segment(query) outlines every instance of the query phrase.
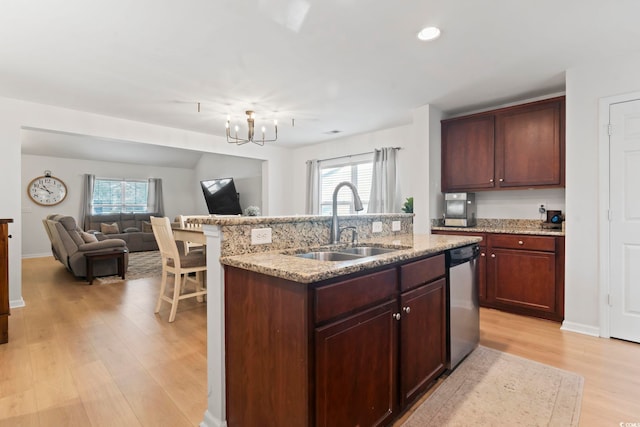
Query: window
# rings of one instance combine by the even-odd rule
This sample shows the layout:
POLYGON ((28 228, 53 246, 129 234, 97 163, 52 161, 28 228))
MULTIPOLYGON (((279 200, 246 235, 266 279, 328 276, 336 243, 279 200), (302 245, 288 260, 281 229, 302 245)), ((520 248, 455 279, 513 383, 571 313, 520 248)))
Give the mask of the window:
POLYGON ((147 180, 132 180, 96 178, 94 186, 94 190, 92 204, 92 214, 101 214, 127 212, 147 212, 147 205, 149 185, 147 180))
MULTIPOLYGON (((340 182, 349 181, 355 185, 364 207, 363 213, 367 211, 371 188, 372 174, 372 154, 352 156, 344 158, 329 160, 320 162, 320 215, 332 215, 332 200, 334 189, 340 182)), ((339 192, 337 210, 339 215, 355 214, 353 203, 353 197, 351 193, 348 189, 342 188, 339 192)))

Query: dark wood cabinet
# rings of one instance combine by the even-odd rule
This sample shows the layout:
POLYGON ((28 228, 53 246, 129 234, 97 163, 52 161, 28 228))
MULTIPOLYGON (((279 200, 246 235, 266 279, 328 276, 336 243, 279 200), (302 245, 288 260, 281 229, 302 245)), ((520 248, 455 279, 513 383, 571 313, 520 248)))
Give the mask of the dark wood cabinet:
POLYGON ((564 186, 564 131, 563 127, 564 107, 564 101, 556 99, 504 110, 496 114, 496 173, 499 188, 541 187, 564 186))
POLYGON ((494 138, 495 119, 493 115, 483 115, 466 118, 456 119, 442 121, 442 141, 441 145, 442 169, 442 192, 449 191, 485 190, 494 188, 494 165, 495 161, 494 138))
POLYGON ((7 343, 8 341, 8 318, 10 314, 9 295, 9 276, 8 272, 9 260, 8 240, 10 236, 8 232, 8 224, 14 221, 11 219, 0 219, 0 344, 7 343))
POLYGON ((488 234, 487 282, 487 295, 486 302, 497 308, 504 308, 514 312, 561 321, 564 313, 564 237, 499 234, 488 234))
POLYGON ((484 235, 479 262, 479 283, 480 305, 520 314, 560 321, 564 320, 564 236, 545 236, 517 234, 452 232, 434 229, 433 234, 453 234, 484 235))
POLYGON ((346 426, 382 426, 388 424, 397 412, 397 401, 395 393, 397 385, 396 355, 397 351, 397 320, 393 317, 397 310, 397 302, 391 301, 358 314, 316 329, 315 337, 316 373, 316 426, 321 427, 346 426))
POLYGON ((565 97, 549 99, 442 121, 442 192, 464 191, 501 190, 525 188, 542 188, 565 187, 565 140, 564 136, 565 110, 565 97))
POLYGON ((430 387, 446 367, 446 286, 444 254, 399 264, 378 271, 306 285, 233 267, 225 267, 225 305, 227 420, 229 426, 295 425, 300 426, 388 426, 404 408, 430 387))
POLYGON ((434 282, 404 293, 400 296, 401 310, 400 360, 401 372, 400 384, 401 388, 401 406, 405 407, 430 387, 433 382, 445 370, 447 359, 446 336, 446 280, 442 278, 434 282))

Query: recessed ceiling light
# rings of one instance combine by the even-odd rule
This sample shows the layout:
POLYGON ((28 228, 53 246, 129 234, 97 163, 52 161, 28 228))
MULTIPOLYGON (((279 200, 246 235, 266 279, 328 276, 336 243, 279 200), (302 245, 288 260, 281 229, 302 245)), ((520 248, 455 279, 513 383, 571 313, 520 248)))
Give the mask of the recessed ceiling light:
POLYGON ((436 39, 440 36, 441 32, 439 28, 435 27, 425 27, 419 32, 417 36, 419 40, 424 41, 428 41, 436 39))

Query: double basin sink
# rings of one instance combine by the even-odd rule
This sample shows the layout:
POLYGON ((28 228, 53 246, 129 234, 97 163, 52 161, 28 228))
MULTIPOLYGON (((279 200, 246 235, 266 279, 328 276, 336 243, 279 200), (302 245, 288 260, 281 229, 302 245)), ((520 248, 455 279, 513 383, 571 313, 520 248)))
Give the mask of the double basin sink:
POLYGON ((384 254, 402 249, 404 248, 393 248, 369 246, 356 246, 354 247, 350 247, 338 249, 312 251, 295 255, 295 256, 308 259, 312 259, 322 261, 341 261, 352 260, 384 254))

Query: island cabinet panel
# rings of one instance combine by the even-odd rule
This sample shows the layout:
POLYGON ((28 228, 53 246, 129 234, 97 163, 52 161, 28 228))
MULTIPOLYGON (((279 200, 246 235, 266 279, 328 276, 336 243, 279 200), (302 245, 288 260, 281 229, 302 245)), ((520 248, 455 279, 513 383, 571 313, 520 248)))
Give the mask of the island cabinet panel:
POLYGON ((525 188, 546 188, 565 187, 565 97, 553 98, 445 120, 441 122, 441 149, 442 155, 441 186, 442 192, 467 191, 502 190, 525 188))
POLYGON ((424 284, 430 281, 445 275, 445 263, 444 254, 440 254, 432 257, 413 262, 400 266, 400 290, 405 291, 424 284))
POLYGON ((316 426, 321 427, 348 426, 383 426, 388 424, 397 412, 396 386, 397 380, 396 358, 397 348, 397 325, 393 315, 397 310, 397 303, 393 301, 316 329, 316 426))
POLYGON ((405 407, 430 387, 432 383, 445 369, 447 355, 446 340, 446 281, 444 277, 434 282, 402 294, 400 299, 401 305, 400 365, 401 369, 401 406, 405 407))
POLYGON ((311 376, 310 344, 309 296, 305 285, 232 267, 225 267, 225 314, 227 423, 231 427, 272 426, 313 426, 311 418, 312 381, 311 376))
POLYGON ((390 267, 310 284, 302 284, 233 267, 225 266, 225 305, 227 422, 230 427, 277 426, 386 426, 435 381, 446 363, 446 286, 444 257, 441 253, 431 257, 395 264, 390 267))
POLYGON ((397 275, 395 269, 375 273, 343 281, 333 284, 317 288, 315 295, 315 322, 321 323, 339 315, 345 314, 374 303, 392 298, 394 298, 397 292, 397 275))
POLYGON ((441 130, 442 134, 441 165, 442 174, 441 179, 442 191, 459 191, 487 189, 494 189, 494 164, 495 160, 494 145, 494 135, 495 119, 493 115, 480 115, 466 118, 443 121, 441 130))

